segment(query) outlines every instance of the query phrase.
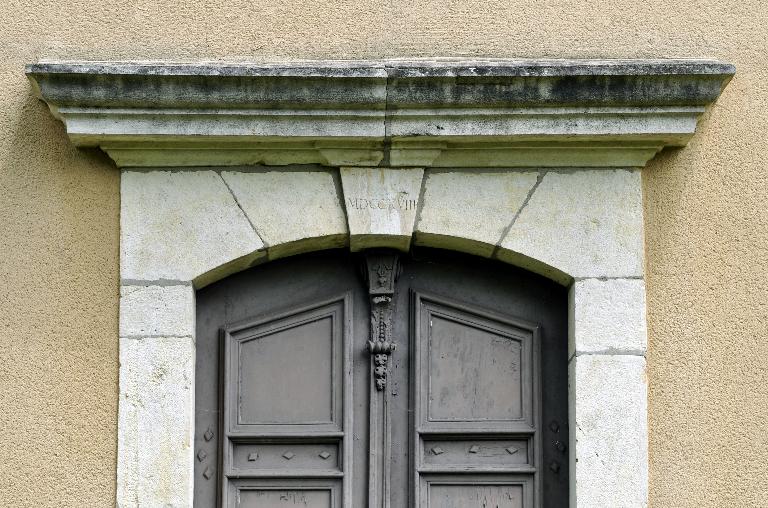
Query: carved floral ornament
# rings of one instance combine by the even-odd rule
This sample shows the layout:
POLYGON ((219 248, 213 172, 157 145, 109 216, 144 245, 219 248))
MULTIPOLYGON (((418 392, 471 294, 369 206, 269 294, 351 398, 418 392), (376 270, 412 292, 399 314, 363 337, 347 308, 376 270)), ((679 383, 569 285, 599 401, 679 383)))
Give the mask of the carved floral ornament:
MULTIPOLYGON (((372 415, 386 415, 387 371, 392 353, 393 300, 398 270, 397 254, 380 248, 407 251, 426 206, 438 205, 446 185, 430 194, 426 184, 447 172, 514 173, 531 187, 518 210, 521 239, 508 248, 561 271, 560 282, 572 284, 570 341, 575 353, 571 364, 569 414, 579 432, 561 446, 570 453, 572 506, 645 506, 647 497, 647 442, 645 384, 645 309, 642 252, 642 207, 624 229, 641 252, 605 261, 606 248, 576 260, 585 237, 553 227, 546 206, 571 202, 561 198, 572 189, 618 188, 627 199, 601 203, 601 207, 557 210, 592 222, 625 214, 627 201, 638 202, 641 192, 637 170, 664 147, 685 145, 694 133, 700 114, 715 101, 735 71, 732 65, 708 60, 655 60, 567 61, 545 60, 441 60, 366 62, 307 62, 272 64, 192 64, 49 62, 28 65, 26 74, 76 146, 99 146, 124 170, 121 185, 121 379, 117 490, 119 506, 191 506, 194 463, 199 460, 188 443, 194 432, 194 286, 199 287, 258 262, 311 249, 347 246, 364 254, 371 310, 369 351, 372 367, 372 415), (277 216, 278 206, 246 217, 249 204, 243 200, 263 187, 246 185, 249 178, 276 178, 247 172, 241 167, 298 165, 329 165, 339 176, 305 172, 306 181, 327 178, 329 202, 341 208, 321 221, 290 224, 300 237, 279 231, 266 242, 256 232, 252 219, 277 216), (593 343, 605 329, 593 307, 596 292, 618 287, 610 296, 624 298, 623 307, 635 309, 635 324, 615 336, 633 335, 631 343, 617 345, 628 354, 604 355, 603 343, 593 343), (140 377, 145 365, 164 365, 169 375, 151 386, 140 377), (143 323, 149 303, 153 309, 175 309, 174 318, 143 323), (551 253, 566 240, 572 248, 556 260, 551 253), (159 341, 147 330, 157 330, 174 339, 159 341), (309 235, 324 242, 301 244, 309 235), (615 389, 622 389, 621 397, 605 398, 615 389), (537 168, 528 177, 521 168, 537 168), (616 265, 625 271, 606 273, 616 265)), ((457 212, 449 222, 439 212, 424 245, 454 248, 456 238, 478 245, 475 223, 457 212)), ((384 423, 371 429, 371 443, 386 443, 384 423)), ((500 252, 501 242, 478 254, 491 257, 500 252)), ((459 185, 454 197, 477 191, 459 185)), ((477 444, 465 453, 486 453, 477 444)), ((383 498, 377 485, 374 506, 383 498)), ((437 445, 431 454, 448 453, 437 445)))
POLYGON ((395 345, 392 340, 392 332, 394 308, 393 300, 396 280, 399 274, 399 261, 397 252, 373 251, 365 254, 366 273, 369 289, 371 312, 371 328, 368 348, 373 360, 373 370, 376 389, 380 391, 386 388, 388 363, 389 357, 395 349, 395 345))

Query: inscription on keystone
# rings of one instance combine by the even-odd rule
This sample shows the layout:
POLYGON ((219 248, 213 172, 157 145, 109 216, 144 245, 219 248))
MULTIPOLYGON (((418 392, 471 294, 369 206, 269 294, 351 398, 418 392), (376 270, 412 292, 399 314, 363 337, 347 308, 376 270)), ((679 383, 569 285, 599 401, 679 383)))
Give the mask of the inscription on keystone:
POLYGON ((340 173, 350 235, 350 247, 353 252, 375 247, 385 247, 408 251, 420 201, 420 194, 424 172, 422 168, 369 168, 361 167, 347 168, 340 168, 340 173))
POLYGON ((409 198, 408 193, 401 193, 393 197, 351 197, 347 198, 347 209, 364 210, 401 210, 405 211, 416 210, 417 204, 417 199, 409 198))

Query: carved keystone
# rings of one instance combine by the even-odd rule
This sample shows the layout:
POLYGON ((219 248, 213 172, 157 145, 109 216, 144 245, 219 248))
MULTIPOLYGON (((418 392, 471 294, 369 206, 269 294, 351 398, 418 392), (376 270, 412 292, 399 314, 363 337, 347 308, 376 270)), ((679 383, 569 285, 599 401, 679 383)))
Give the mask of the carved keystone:
POLYGON ((354 168, 341 168, 340 172, 350 235, 350 247, 353 252, 372 247, 389 247, 404 251, 409 249, 414 228, 424 172, 423 168, 401 168, 358 167, 354 168))

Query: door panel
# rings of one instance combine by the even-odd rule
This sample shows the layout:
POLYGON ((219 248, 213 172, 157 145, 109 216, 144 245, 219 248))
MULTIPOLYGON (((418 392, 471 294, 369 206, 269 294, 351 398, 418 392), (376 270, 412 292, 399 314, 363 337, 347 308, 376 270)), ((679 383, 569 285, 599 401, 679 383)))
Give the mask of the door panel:
POLYGON ((536 483, 540 460, 537 455, 539 437, 535 432, 538 419, 538 385, 534 375, 538 370, 538 325, 491 314, 479 308, 431 295, 416 292, 413 297, 414 334, 412 344, 414 353, 415 421, 414 437, 416 465, 414 472, 417 488, 414 495, 417 506, 509 506, 530 508, 535 506, 525 500, 528 494, 521 484, 495 483, 485 476, 455 476, 457 472, 477 472, 496 473, 503 470, 518 473, 522 479, 536 483), (464 483, 470 478, 477 483, 470 485, 464 483))
POLYGON ((289 310, 278 315, 228 327, 223 330, 224 365, 222 372, 223 399, 221 452, 222 468, 220 478, 223 506, 280 506, 335 507, 342 498, 334 489, 309 488, 318 481, 313 478, 342 478, 345 488, 351 489, 351 475, 344 475, 345 466, 351 466, 352 438, 347 429, 352 418, 351 401, 352 385, 348 373, 352 371, 351 328, 346 320, 350 312, 351 297, 344 295, 334 300, 311 307, 289 310), (292 489, 254 488, 263 477, 290 477, 292 489))
POLYGON ((421 508, 526 508, 533 506, 534 500, 532 478, 525 477, 478 475, 452 475, 450 476, 427 476, 422 479, 421 490, 425 493, 419 506, 421 508))
POLYGON ((341 508, 341 492, 337 481, 314 480, 301 482, 290 480, 267 479, 269 480, 234 480, 228 485, 230 498, 233 502, 232 506, 238 508, 291 508, 295 507, 308 508, 341 508))
POLYGON ((342 431, 344 366, 345 350, 351 338, 345 337, 344 308, 345 304, 343 299, 315 308, 290 311, 288 315, 251 326, 247 325, 224 331, 225 363, 224 379, 227 413, 227 427, 230 432, 316 432, 324 430, 342 431))
POLYGON ((435 250, 417 249, 391 264, 391 252, 353 254, 331 251, 281 260, 237 274, 198 292, 195 464, 195 507, 423 508, 480 506, 553 508, 567 504, 567 300, 566 289, 522 270, 486 260, 435 250), (381 362, 372 355, 369 341, 387 337, 394 348, 381 362), (390 268, 400 274, 393 287, 387 279, 390 268), (386 364, 385 373, 371 369, 386 364))
POLYGON ((522 430, 532 430, 534 423, 532 411, 534 406, 533 383, 534 358, 532 341, 537 326, 529 324, 526 329, 483 315, 479 309, 472 309, 416 294, 414 313, 419 316, 414 343, 416 354, 416 374, 421 397, 419 407, 420 423, 423 429, 485 430, 490 429, 509 430, 513 425, 522 430))

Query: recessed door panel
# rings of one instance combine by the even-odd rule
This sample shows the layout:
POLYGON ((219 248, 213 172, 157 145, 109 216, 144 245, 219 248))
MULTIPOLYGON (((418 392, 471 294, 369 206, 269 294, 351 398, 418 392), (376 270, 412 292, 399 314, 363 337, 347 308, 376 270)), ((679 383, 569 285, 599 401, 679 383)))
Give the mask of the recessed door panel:
POLYGON ((522 364, 523 348, 520 339, 503 335, 492 330, 484 329, 470 321, 465 321, 431 312, 429 325, 430 333, 427 347, 428 365, 428 408, 427 419, 432 422, 449 421, 462 421, 466 422, 519 420, 523 418, 523 393, 522 364))
POLYGON ((224 385, 227 395, 229 427, 231 432, 307 432, 333 429, 341 431, 343 426, 341 419, 343 396, 343 303, 338 303, 302 310, 252 326, 243 326, 224 334, 226 360, 224 385))
POLYGON ((237 396, 238 402, 238 424, 303 424, 332 423, 334 410, 333 369, 328 367, 335 365, 334 351, 338 346, 334 340, 334 323, 331 317, 325 316, 239 342, 236 360, 238 364, 237 396))
POLYGON ((516 477, 502 477, 467 475, 449 475, 443 476, 426 477, 423 481, 423 490, 424 494, 420 508, 528 508, 533 506, 532 478, 516 477))
POLYGON ((232 501, 232 508, 341 508, 341 496, 338 482, 330 482, 322 480, 309 480, 305 481, 272 479, 270 480, 236 480, 230 483, 229 487, 230 491, 229 497, 232 501))
POLYGON ((450 303, 441 297, 416 295, 415 313, 419 321, 414 344, 417 368, 418 411, 423 430, 455 430, 482 431, 495 429, 506 432, 531 430, 534 420, 535 394, 534 385, 535 357, 533 339, 536 326, 502 319, 458 303, 450 303))

